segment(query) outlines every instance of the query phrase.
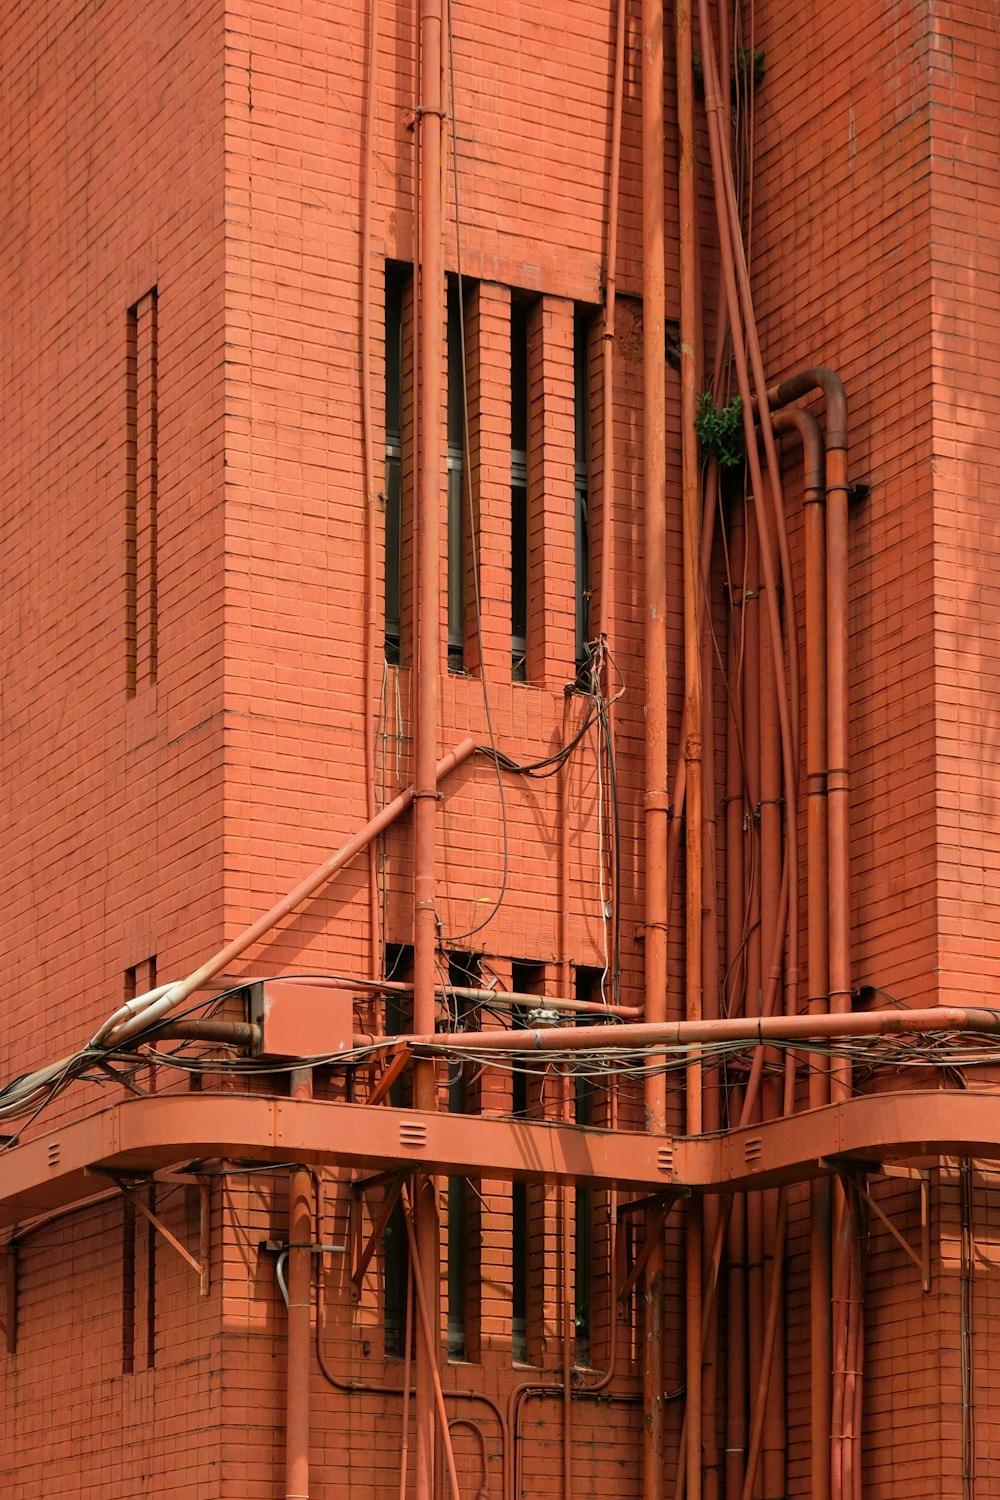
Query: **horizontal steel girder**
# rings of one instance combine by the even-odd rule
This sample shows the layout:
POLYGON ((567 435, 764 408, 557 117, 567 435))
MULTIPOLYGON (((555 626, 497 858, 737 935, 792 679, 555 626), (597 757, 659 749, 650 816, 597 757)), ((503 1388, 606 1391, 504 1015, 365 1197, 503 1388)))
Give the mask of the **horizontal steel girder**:
POLYGON ((709 1137, 655 1136, 485 1116, 434 1114, 377 1106, 256 1096, 179 1094, 126 1100, 8 1151, 0 1159, 0 1224, 10 1225, 32 1215, 94 1196, 106 1189, 108 1172, 141 1175, 194 1159, 217 1158, 351 1167, 373 1172, 403 1168, 476 1178, 609 1185, 652 1193, 682 1186, 696 1192, 723 1192, 768 1187, 827 1174, 846 1162, 898 1160, 945 1154, 1000 1159, 1000 1094, 965 1092, 913 1092, 867 1096, 709 1137))

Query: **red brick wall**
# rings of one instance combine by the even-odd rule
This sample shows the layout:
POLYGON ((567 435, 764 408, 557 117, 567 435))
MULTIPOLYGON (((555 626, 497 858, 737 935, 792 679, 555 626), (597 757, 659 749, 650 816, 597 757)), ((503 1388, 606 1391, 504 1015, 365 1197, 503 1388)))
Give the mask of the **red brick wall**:
MULTIPOLYGON (((0 23, 6 168, 0 298, 3 306, 2 591, 4 859, 0 958, 11 998, 0 1012, 0 1050, 11 1075, 69 1049, 121 1001, 128 969, 175 978, 240 929, 366 820, 366 721, 375 720, 379 800, 408 784, 414 707, 404 614, 403 667, 380 669, 366 698, 366 528, 382 524, 384 262, 414 260, 413 6, 382 4, 371 189, 375 494, 365 494, 359 302, 367 40, 361 8, 251 0, 161 6, 155 14, 42 0, 0 23), (156 287, 156 683, 147 669, 152 555, 148 438, 151 374, 136 344, 135 693, 128 688, 129 310, 156 287)), ((851 518, 854 977, 910 1002, 991 995, 999 957, 989 915, 998 841, 990 788, 994 633, 992 444, 1000 392, 985 351, 998 326, 996 205, 982 181, 996 168, 997 34, 986 6, 857 5, 851 13, 761 0, 754 24, 767 61, 754 132, 752 269, 769 377, 822 360, 840 371, 849 389, 852 475, 871 487, 851 518)), ((482 661, 467 629, 467 666, 486 671, 499 743, 525 761, 557 748, 573 665, 572 311, 602 298, 613 17, 601 4, 504 4, 453 8, 458 194, 449 172, 448 270, 467 277, 473 494, 481 541, 482 661), (511 291, 530 297, 529 440, 532 563, 527 684, 510 681, 508 320, 511 291)), ((20 1253, 18 1353, 5 1359, 1 1475, 19 1500, 58 1480, 70 1494, 274 1495, 283 1465, 283 1312, 265 1239, 284 1234, 280 1173, 214 1183, 211 1295, 162 1241, 155 1252, 154 1368, 148 1364, 148 1299, 138 1320, 132 1374, 123 1373, 122 1206, 104 1205, 38 1229, 20 1253)), ((961 1461, 954 1245, 960 1206, 948 1172, 933 1184, 934 1281, 929 1296, 882 1228, 871 1238, 867 1452, 871 1493, 957 1494, 961 1461)), ((626 1001, 642 996, 642 426, 637 21, 629 15, 615 376, 615 657, 627 691, 615 712, 622 821, 622 967, 626 1001)), ((476 944, 503 985, 514 962, 595 966, 602 962, 596 760, 591 739, 569 776, 570 884, 565 955, 558 932, 560 782, 506 782, 508 882, 502 906, 476 944)), ((343 1254, 321 1257, 329 1367, 364 1390, 333 1390, 315 1369, 314 1495, 391 1495, 398 1484, 399 1397, 378 1392, 402 1367, 383 1356, 378 1259, 355 1306, 343 1254)), ((483 1421, 492 1485, 499 1480, 500 1409, 523 1374, 510 1363, 510 1188, 486 1183, 477 1221, 483 1270, 476 1364, 447 1370, 456 1413, 483 1421)), ((439 818, 439 909, 444 935, 468 932, 488 912, 503 879, 502 830, 494 771, 477 760, 448 781, 439 818)), ((279 929, 239 972, 371 967, 367 867, 362 859, 279 929)), ((612 1404, 575 1403, 577 1493, 637 1494, 640 1416, 631 1325, 625 1327, 612 1404)), ((804 1208, 795 1209, 789 1254, 790 1495, 808 1493, 804 1208)), ((548 1495, 559 1460, 559 1401, 533 1397, 523 1412, 523 1495, 548 1495)), ((542 1369, 557 1371, 557 1194, 537 1195, 532 1222, 550 1224, 532 1339, 542 1369)), ((669 378, 671 726, 676 741, 680 672, 678 391, 669 378)), ((385 941, 410 939, 409 831, 400 824, 379 863, 385 941)), ((488 732, 480 677, 447 675, 442 630, 442 748, 488 732)), ((606 1201, 595 1200, 594 1364, 607 1355, 606 1201)), ((671 1233, 668 1391, 682 1385, 681 1237, 671 1233)), ((346 1240, 348 1189, 333 1173, 325 1186, 324 1243, 346 1240)), ((912 1189, 878 1184, 879 1201, 916 1237, 912 1189)), ((454 1436, 465 1483, 480 1483, 478 1446, 464 1426, 454 1436)), ((185 1244, 196 1231, 181 1191, 162 1210, 185 1244)), ((595 416, 591 432, 590 495, 598 494, 606 444, 595 416)), ((43 1124, 102 1098, 91 1086, 65 1095, 43 1124)), ((981 1340, 973 1364, 981 1410, 993 1379, 981 1340)), ((708 202, 704 202, 706 306, 715 306, 708 202)), ((668 232, 668 315, 675 316, 677 246, 668 232)), ((481 1108, 508 1106, 509 1083, 484 1084, 481 1108)), ((674 220, 673 122, 668 123, 668 223, 674 220)), ((983 1419, 979 1475, 986 1482, 995 1454, 983 1419)), ((671 989, 679 1004, 683 955, 671 945, 671 989)), ((625 1091, 621 1122, 639 1126, 637 1097, 625 1091)), ((993 1189, 977 1198, 989 1239, 993 1189)), ((681 1405, 667 1409, 673 1454, 681 1405)), ((792 499, 793 556, 802 542, 792 499)))

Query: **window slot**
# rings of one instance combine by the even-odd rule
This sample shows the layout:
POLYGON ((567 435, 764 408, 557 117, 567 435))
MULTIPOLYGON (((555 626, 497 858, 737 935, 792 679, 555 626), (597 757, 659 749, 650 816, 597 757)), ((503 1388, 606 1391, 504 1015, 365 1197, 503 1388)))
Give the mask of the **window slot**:
POLYGON ((456 279, 449 277, 447 305, 447 629, 448 670, 459 674, 465 671, 465 637, 467 530, 465 486, 465 436, 466 386, 463 341, 463 312, 460 289, 456 279))
POLYGON ((403 442, 403 308, 405 272, 387 267, 385 286, 385 465, 384 528, 385 550, 384 591, 384 649, 386 662, 397 665, 401 659, 402 561, 402 464, 403 442))
POLYGON ((575 655, 578 681, 583 688, 589 686, 591 624, 590 608, 589 449, 590 410, 589 403, 589 318, 578 309, 574 318, 574 415, 575 437, 575 655))
MULTIPOLYGON (((544 1253, 536 1256, 534 1265, 530 1255, 530 1240, 532 1221, 537 1221, 539 1205, 537 1187, 531 1193, 525 1181, 513 1181, 512 1186, 512 1356, 515 1363, 528 1363, 533 1341, 530 1336, 538 1320, 539 1293, 544 1293, 544 1253)), ((515 1118, 529 1118, 537 1115, 540 1102, 540 1081, 528 1072, 524 1064, 516 1063, 512 1076, 512 1113, 515 1118)), ((544 994, 544 965, 514 961, 511 968, 511 986, 515 993, 544 994)), ((526 1007, 517 1007, 513 1012, 513 1024, 517 1027, 528 1027, 529 1013, 526 1007)))
MULTIPOLYGON (((389 1219, 382 1242, 383 1292, 383 1344, 385 1357, 402 1357, 405 1352, 405 1316, 409 1261, 408 1239, 402 1202, 399 1198, 389 1219)), ((399 1035, 412 1029, 413 1008, 412 993, 389 992, 386 997, 386 1027, 389 1035, 399 1035)), ((413 951, 410 945, 389 944, 386 949, 386 978, 400 982, 412 981, 413 951)), ((407 1073, 390 1087, 390 1104, 397 1108, 409 1106, 412 1100, 412 1081, 407 1073)))
MULTIPOLYGON (((473 1347, 470 1291, 478 1287, 480 1230, 478 1197, 471 1191, 465 1177, 449 1177, 447 1183, 447 1352, 450 1360, 467 1360, 473 1347)), ((458 989, 478 987, 480 982, 479 956, 475 954, 460 952, 450 954, 448 960, 448 984, 458 989)), ((469 1065, 451 1063, 448 1084, 448 1108, 450 1113, 468 1113, 470 1108, 469 1076, 476 1070, 469 1065)), ((477 1024, 477 1006, 459 995, 449 999, 450 1023, 458 1030, 477 1024)))
POLYGON ((529 577, 528 524, 528 483, 527 468, 529 400, 528 379, 528 331, 529 309, 528 304, 514 301, 511 306, 511 652, 513 681, 527 681, 527 628, 529 577))
POLYGON ((153 288, 128 309, 126 323, 125 565, 125 627, 126 691, 132 698, 143 683, 156 683, 158 667, 158 294, 153 288))

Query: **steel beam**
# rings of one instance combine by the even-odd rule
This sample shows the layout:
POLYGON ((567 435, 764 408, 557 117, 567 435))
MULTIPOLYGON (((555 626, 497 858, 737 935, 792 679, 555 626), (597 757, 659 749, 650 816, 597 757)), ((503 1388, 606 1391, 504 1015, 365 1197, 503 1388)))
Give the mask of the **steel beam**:
POLYGON ((154 1172, 198 1157, 355 1167, 372 1172, 410 1170, 473 1178, 621 1187, 656 1194, 672 1188, 724 1193, 768 1187, 831 1174, 846 1161, 901 1161, 951 1154, 1000 1160, 1000 1094, 933 1091, 859 1097, 710 1137, 659 1137, 550 1123, 261 1096, 163 1095, 128 1099, 4 1153, 0 1170, 0 1224, 11 1225, 39 1213, 105 1193, 108 1173, 154 1172))

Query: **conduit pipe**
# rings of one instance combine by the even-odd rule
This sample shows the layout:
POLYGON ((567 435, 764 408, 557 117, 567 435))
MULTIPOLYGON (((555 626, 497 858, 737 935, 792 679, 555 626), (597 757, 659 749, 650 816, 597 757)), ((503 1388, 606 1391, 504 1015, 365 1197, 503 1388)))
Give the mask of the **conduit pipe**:
MULTIPOLYGON (((441 638, 440 537, 444 315, 443 194, 442 190, 443 72, 443 0, 421 0, 420 22, 419 178, 419 301, 421 336, 419 359, 418 407, 420 438, 417 493, 415 593, 416 637, 416 703, 413 848, 414 870, 414 1031, 433 1030, 435 1014, 437 759, 441 638)), ((415 1366, 415 1500, 432 1500, 435 1486, 435 1433, 433 1419, 435 1392, 440 1389, 438 1334, 440 1232, 436 1191, 431 1178, 417 1178, 413 1187, 413 1247, 417 1304, 427 1335, 417 1343, 415 1366)), ((414 1106, 431 1112, 437 1108, 436 1066, 427 1058, 414 1069, 414 1106)), ((453 1466, 445 1424, 443 1440, 453 1466)))
POLYGON ((614 361, 618 224, 627 0, 618 0, 616 25, 605 263, 605 288, 602 339, 601 491, 600 504, 601 526, 601 548, 599 577, 600 635, 606 645, 611 643, 614 617, 613 517, 614 485, 614 361))
MULTIPOLYGON (((847 404, 843 382, 829 367, 813 365, 767 390, 767 404, 779 408, 821 389, 826 403, 826 569, 827 745, 826 764, 828 841, 829 1010, 837 1016, 851 1013, 850 898, 847 621, 848 566, 847 404)), ((847 1344, 856 1333, 860 1314, 854 1312, 850 1292, 851 1277, 849 1207, 842 1190, 835 1186, 832 1195, 832 1298, 835 1315, 833 1346, 835 1370, 831 1391, 833 1410, 830 1488, 836 1500, 848 1500, 853 1488, 853 1412, 844 1412, 849 1361, 847 1344)), ((834 1101, 851 1097, 851 1068, 848 1060, 834 1060, 829 1070, 830 1096, 834 1101)), ((827 1489, 821 1479, 815 1500, 826 1500, 827 1489)), ((857 1347, 858 1388, 863 1350, 857 1347)), ((814 1419, 818 1434, 818 1411, 814 1419)))
MULTIPOLYGON (((425 1292, 426 1275, 421 1263, 413 1209, 404 1186, 402 1190, 405 1221, 414 1271, 413 1281, 421 1330, 431 1379, 432 1405, 426 1416, 426 1421, 433 1422, 433 1414, 436 1407, 452 1493, 455 1500, 461 1500, 460 1489, 441 1382, 437 1353, 438 1341, 425 1292)), ((418 1439, 417 1450, 418 1458, 420 1450, 419 1440, 421 1420, 418 1385, 417 1394, 418 1400, 415 1412, 418 1439)), ((422 1344, 418 1341, 418 1355, 422 1344)), ((433 1488, 433 1471, 430 1482, 433 1488)))
POLYGON ((447 1053, 466 1051, 535 1055, 541 1052, 598 1051, 606 1054, 634 1049, 741 1043, 761 1046, 771 1043, 801 1044, 833 1038, 935 1035, 957 1031, 1000 1035, 1000 1008, 941 1006, 923 1009, 897 1009, 814 1016, 769 1015, 689 1022, 627 1023, 616 1026, 582 1026, 510 1031, 463 1032, 443 1036, 433 1033, 384 1039, 386 1045, 409 1045, 416 1051, 447 1053))
MULTIPOLYGON (((371 821, 377 814, 375 767, 375 680, 376 667, 378 530, 376 522, 376 495, 374 433, 372 412, 371 337, 372 292, 371 279, 373 171, 378 69, 379 0, 368 0, 369 51, 367 77, 361 208, 360 283, 360 330, 361 398, 363 441, 366 528, 365 691, 363 699, 367 820, 371 821)), ((373 974, 382 972, 376 853, 373 841, 368 846, 370 967, 373 974)), ((381 1007, 375 1025, 381 1025, 381 1007)))
MULTIPOLYGON (((849 838, 848 675, 847 660, 848 536, 847 427, 846 393, 841 379, 828 367, 815 366, 804 370, 767 390, 767 400, 770 407, 783 407, 820 388, 826 400, 825 438, 826 442, 827 685, 828 707, 827 793, 829 837, 829 1009, 837 1014, 851 1011, 849 838)), ((833 1099, 850 1096, 850 1067, 840 1062, 832 1067, 833 1099)))
MULTIPOLYGON (((685 1016, 694 1023, 702 1018, 703 831, 702 822, 702 706, 699 543, 700 539, 700 467, 695 426, 699 375, 695 173, 694 168, 694 110, 691 14, 687 0, 674 6, 677 85, 682 502, 684 625, 686 832, 685 1016)), ((700 1500, 702 1476, 702 1204, 690 1199, 686 1209, 686 1459, 688 1500, 700 1500)), ((702 1078, 700 1062, 696 1057, 686 1069, 686 1133, 697 1134, 702 1130, 702 1078)))
MULTIPOLYGON (((285 1500, 308 1500, 310 1489, 309 1453, 311 1432, 310 1383, 312 1243, 313 1211, 313 1179, 308 1167, 294 1167, 289 1174, 286 1364, 286 1423, 285 1500)), ((312 1070, 300 1067, 293 1072, 291 1080, 291 1098, 305 1100, 312 1098, 312 1070)))
MULTIPOLYGON (((654 1025, 667 1019, 667 840, 669 813, 667 726, 665 352, 664 45, 662 0, 642 0, 642 214, 643 236, 643 424, 645 600, 644 658, 645 676, 645 946, 646 1016, 654 1025)), ((644 1350, 643 1500, 662 1500, 664 1457, 663 1352, 664 1247, 662 1233, 648 1258, 645 1283, 646 1323, 644 1350)), ((652 1075, 645 1082, 646 1127, 653 1135, 666 1133, 666 1078, 652 1075)))
MULTIPOLYGON (((90 1046, 113 1046, 147 1028, 225 969, 346 866, 414 802, 418 792, 416 787, 406 789, 383 809, 337 851, 305 877, 293 890, 232 941, 183 980, 161 986, 125 1004, 102 1025, 91 1041, 90 1046)), ((467 760, 476 748, 474 738, 466 737, 433 767, 434 785, 467 760)))
MULTIPOLYGON (((821 429, 813 416, 795 406, 775 412, 772 420, 776 435, 795 431, 802 442, 804 458, 806 701, 807 888, 807 1010, 812 1015, 828 1010, 828 882, 826 770, 827 758, 825 458, 821 429)), ((830 1411, 832 1356, 830 1225, 830 1185, 821 1179, 810 1183, 810 1437, 812 1500, 830 1500, 830 1411)), ((809 1104, 812 1109, 829 1102, 828 1060, 816 1057, 809 1071, 809 1104)))

